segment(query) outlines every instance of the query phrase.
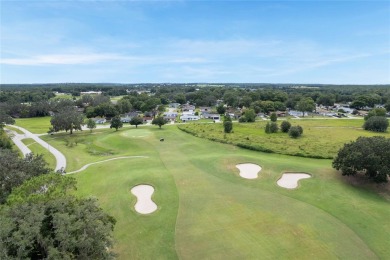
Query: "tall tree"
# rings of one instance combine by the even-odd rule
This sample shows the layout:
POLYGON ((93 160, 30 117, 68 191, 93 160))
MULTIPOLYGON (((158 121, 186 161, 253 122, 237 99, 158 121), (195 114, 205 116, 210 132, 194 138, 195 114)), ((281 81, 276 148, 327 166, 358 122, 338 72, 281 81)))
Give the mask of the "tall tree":
POLYGON ((305 112, 313 112, 311 111, 315 110, 316 104, 315 106, 314 100, 310 97, 305 97, 300 99, 296 106, 296 109, 301 112, 302 112, 302 116, 304 117, 305 112))
POLYGON ((130 121, 130 125, 135 125, 137 129, 138 125, 139 125, 143 123, 143 119, 141 117, 137 116, 133 117, 130 121))
POLYGON ((123 127, 123 124, 120 117, 118 116, 116 116, 111 119, 111 123, 110 128, 115 128, 117 132, 118 130, 118 129, 123 127))
POLYGON ((87 121, 87 128, 91 130, 89 131, 92 132, 92 130, 96 128, 96 123, 93 119, 89 118, 87 121))
POLYGON ((167 122, 163 117, 158 117, 154 119, 153 118, 152 124, 154 125, 158 125, 161 130, 161 126, 165 125, 167 122))
POLYGON ((82 125, 84 125, 84 115, 78 112, 72 107, 68 107, 54 115, 51 119, 51 123, 55 132, 62 131, 60 130, 70 131, 70 134, 72 134, 74 129, 75 130, 82 130, 82 125))

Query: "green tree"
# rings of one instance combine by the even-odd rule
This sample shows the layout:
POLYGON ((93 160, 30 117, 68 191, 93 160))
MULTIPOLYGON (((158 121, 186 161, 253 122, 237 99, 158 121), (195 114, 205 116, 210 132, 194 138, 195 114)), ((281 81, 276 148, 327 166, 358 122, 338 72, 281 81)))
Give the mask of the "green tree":
POLYGON ((247 109, 244 111, 244 115, 246 122, 255 122, 256 115, 254 110, 252 109, 247 109))
POLYGON ((390 112, 390 100, 388 101, 387 102, 384 107, 386 107, 384 108, 388 111, 386 112, 390 112))
POLYGON ((386 117, 386 109, 384 108, 375 108, 371 110, 370 110, 366 116, 365 115, 364 119, 367 120, 371 117, 375 116, 379 116, 386 117))
POLYGON ((57 113, 52 117, 50 121, 55 132, 62 131, 60 130, 70 131, 70 134, 72 134, 74 129, 75 130, 82 130, 82 126, 84 123, 84 115, 78 112, 72 107, 68 107, 63 110, 57 113))
POLYGON ((321 94, 317 99, 317 104, 327 106, 333 106, 335 102, 335 96, 332 94, 321 94))
POLYGON ((223 122, 224 130, 225 133, 231 133, 233 129, 233 125, 232 121, 229 121, 227 120, 223 122))
POLYGON ((332 164, 334 168, 341 171, 343 175, 355 175, 359 173, 363 173, 371 179, 379 183, 388 181, 388 177, 390 174, 390 139, 388 138, 377 136, 372 137, 359 137, 356 141, 346 144, 339 150, 337 155, 332 164))
POLYGON ((218 114, 224 114, 226 111, 226 109, 223 104, 219 104, 221 105, 218 105, 216 109, 217 109, 218 114))
POLYGON ((363 126, 364 129, 366 130, 378 132, 386 132, 389 125, 389 122, 387 118, 382 116, 371 116, 365 122, 363 126))
POLYGON ((96 123, 93 119, 89 118, 87 121, 87 128, 91 130, 89 131, 92 132, 92 130, 96 128, 96 123))
POLYGON ((296 106, 296 109, 301 112, 302 112, 302 116, 304 117, 304 113, 307 112, 311 112, 316 109, 314 108, 316 107, 313 99, 309 97, 305 97, 300 99, 296 106))
POLYGON ((272 122, 276 122, 277 120, 277 116, 275 112, 273 112, 272 114, 271 112, 270 119, 272 122))
POLYGON ((42 155, 37 155, 29 154, 24 158, 19 158, 17 153, 12 151, 8 149, 0 149, 0 204, 5 202, 6 199, 11 192, 14 188, 20 185, 25 181, 33 177, 45 174, 52 172, 52 169, 48 168, 47 164, 43 159, 42 155))
POLYGON ((10 116, 3 111, 0 111, 0 128, 3 128, 5 124, 11 124, 11 125, 15 123, 15 120, 10 116))
POLYGON ((153 125, 158 125, 161 130, 161 126, 165 125, 167 122, 163 117, 158 117, 152 120, 152 122, 153 125))
POLYGON ((138 125, 143 124, 143 119, 141 117, 137 116, 133 117, 130 121, 130 125, 135 125, 137 129, 138 125))
POLYGON ((113 128, 117 129, 115 130, 118 131, 118 129, 123 127, 123 124, 120 117, 118 116, 116 116, 112 118, 111 121, 110 129, 113 128))
POLYGON ((19 203, 9 206, 4 207, 0 212, 0 259, 113 259, 112 249, 113 241, 112 233, 115 223, 115 219, 103 212, 98 205, 96 200, 92 198, 86 199, 79 199, 70 196, 66 196, 42 202, 30 203, 19 203))
POLYGON ((67 176, 65 177, 60 174, 56 173, 50 173, 31 178, 25 181, 19 186, 13 189, 12 192, 7 199, 7 204, 12 205, 22 203, 31 203, 44 202, 61 197, 67 196, 68 191, 76 190, 76 180, 72 177, 67 176))
POLYGON ((291 123, 287 121, 282 121, 281 126, 281 131, 285 133, 287 133, 289 130, 291 126, 291 123))

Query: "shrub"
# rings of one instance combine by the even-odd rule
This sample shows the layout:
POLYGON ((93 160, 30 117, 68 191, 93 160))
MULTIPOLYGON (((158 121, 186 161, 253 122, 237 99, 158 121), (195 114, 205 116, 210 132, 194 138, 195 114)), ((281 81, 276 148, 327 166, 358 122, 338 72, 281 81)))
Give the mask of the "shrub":
POLYGON ((281 124, 281 131, 285 133, 287 133, 289 130, 291 126, 291 123, 287 121, 283 121, 281 124))
POLYGON ((225 121, 224 123, 223 121, 224 131, 226 133, 231 133, 232 129, 233 129, 233 125, 231 121, 225 121))
POLYGON ((247 122, 247 120, 245 116, 244 115, 239 118, 239 122, 242 123, 247 122))
POLYGON ((373 116, 369 118, 368 118, 366 122, 364 123, 363 128, 366 130, 378 132, 386 132, 387 129, 389 125, 389 123, 386 117, 380 116, 373 116))
POLYGON ((270 119, 272 122, 276 122, 277 120, 277 116, 275 112, 273 112, 272 114, 271 112, 270 119))
POLYGON ((293 138, 297 138, 300 137, 303 131, 302 127, 298 126, 291 126, 288 132, 289 136, 293 138))
POLYGON ((277 124, 278 123, 272 122, 270 123, 269 121, 266 125, 265 129, 265 133, 269 134, 270 133, 275 133, 277 132, 279 128, 277 124))
POLYGON ((303 134, 303 128, 302 127, 298 125, 297 127, 301 135, 303 134))
POLYGON ((265 129, 265 133, 269 134, 270 132, 271 134, 270 125, 270 124, 269 121, 266 125, 265 129))
POLYGON ((270 125, 270 132, 272 133, 276 133, 277 132, 279 128, 276 122, 271 122, 270 125))

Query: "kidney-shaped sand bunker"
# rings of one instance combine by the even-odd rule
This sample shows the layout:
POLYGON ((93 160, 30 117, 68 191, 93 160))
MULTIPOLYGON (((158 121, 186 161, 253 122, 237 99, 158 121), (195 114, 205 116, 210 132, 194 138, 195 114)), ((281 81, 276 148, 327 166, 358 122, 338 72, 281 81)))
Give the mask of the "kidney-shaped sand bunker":
POLYGON ((143 214, 149 214, 157 210, 157 205, 153 202, 151 198, 154 191, 154 188, 150 185, 136 185, 138 186, 134 186, 131 190, 131 193, 137 197, 137 201, 135 205, 135 209, 138 213, 143 214))
POLYGON ((237 164, 236 166, 240 171, 240 176, 247 179, 254 179, 258 178, 258 174, 261 170, 262 168, 258 165, 251 163, 245 163, 243 164, 237 164))
POLYGON ((306 173, 284 173, 280 179, 277 182, 278 185, 284 188, 291 189, 297 188, 298 186, 298 181, 302 179, 311 178, 311 175, 306 173))

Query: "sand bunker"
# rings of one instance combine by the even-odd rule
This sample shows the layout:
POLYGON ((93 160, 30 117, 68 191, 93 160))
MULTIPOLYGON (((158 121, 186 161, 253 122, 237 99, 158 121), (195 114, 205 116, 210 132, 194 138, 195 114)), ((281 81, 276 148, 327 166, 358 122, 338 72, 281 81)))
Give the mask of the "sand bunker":
POLYGON ((157 205, 152 201, 151 197, 154 191, 153 187, 149 185, 137 185, 131 189, 131 193, 135 195, 137 197, 137 201, 135 205, 135 209, 138 213, 145 214, 149 214, 153 212, 157 209, 157 205))
POLYGON ((311 175, 310 175, 306 173, 284 173, 281 178, 277 181, 277 184, 282 187, 289 189, 293 189, 298 187, 298 181, 302 179, 311 178, 311 175))
POLYGON ((258 165, 250 163, 247 163, 243 164, 239 164, 235 166, 240 170, 240 176, 247 179, 254 179, 258 178, 258 174, 261 170, 262 168, 258 165))

